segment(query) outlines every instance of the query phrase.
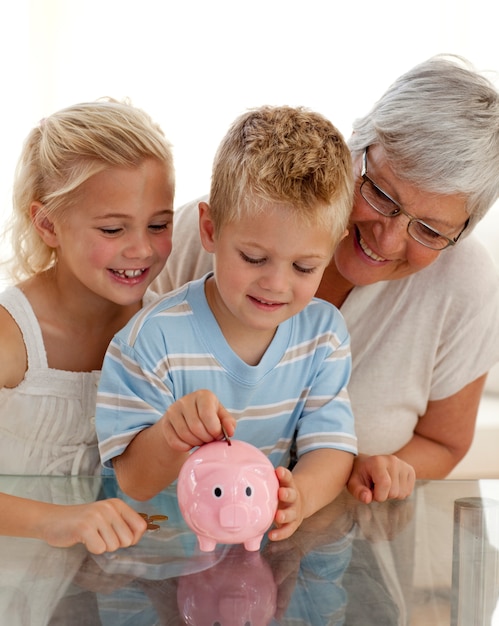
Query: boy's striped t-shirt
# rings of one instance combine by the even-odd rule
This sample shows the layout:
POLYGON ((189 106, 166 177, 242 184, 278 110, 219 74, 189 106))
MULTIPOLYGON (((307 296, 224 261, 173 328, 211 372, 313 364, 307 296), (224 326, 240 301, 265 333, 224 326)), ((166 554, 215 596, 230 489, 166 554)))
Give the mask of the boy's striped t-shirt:
POLYGON ((98 394, 96 423, 102 462, 111 468, 111 459, 123 452, 136 434, 159 420, 172 402, 197 389, 210 389, 237 421, 235 438, 249 442, 261 449, 275 466, 288 464, 292 444, 296 441, 296 455, 320 448, 335 448, 355 453, 357 449, 353 417, 347 390, 351 367, 349 335, 340 312, 328 303, 315 299, 301 312, 279 325, 271 344, 257 365, 250 366, 237 356, 227 343, 206 300, 204 289, 205 278, 187 284, 143 309, 116 336, 111 343, 105 359, 98 394))

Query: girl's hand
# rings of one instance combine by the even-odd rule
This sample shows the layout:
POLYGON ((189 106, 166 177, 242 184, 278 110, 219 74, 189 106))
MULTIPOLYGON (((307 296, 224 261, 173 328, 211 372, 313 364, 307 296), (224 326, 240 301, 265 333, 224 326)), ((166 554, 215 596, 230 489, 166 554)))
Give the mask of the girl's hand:
POLYGON ((354 460, 353 469, 347 484, 348 491, 359 501, 368 504, 373 501, 383 502, 389 499, 404 499, 410 495, 414 488, 416 477, 414 467, 394 455, 379 455, 375 456, 359 455, 354 460))
POLYGON ((221 439, 223 436, 222 425, 230 438, 235 432, 235 420, 219 401, 217 397, 209 390, 198 390, 179 399, 169 407, 162 418, 163 433, 167 443, 172 449, 182 452, 186 452, 195 447, 212 441, 221 439))
POLYGON ((292 472, 284 467, 281 466, 276 468, 276 475, 279 481, 278 498, 278 509, 274 518, 275 526, 269 533, 269 540, 276 541, 288 538, 294 533, 303 521, 302 497, 296 485, 292 472))
POLYGON ((47 512, 43 516, 40 525, 40 538, 55 547, 69 547, 82 542, 90 552, 96 554, 113 551, 136 544, 142 537, 147 527, 145 519, 119 498, 114 498, 85 504, 73 505, 51 505, 47 512))

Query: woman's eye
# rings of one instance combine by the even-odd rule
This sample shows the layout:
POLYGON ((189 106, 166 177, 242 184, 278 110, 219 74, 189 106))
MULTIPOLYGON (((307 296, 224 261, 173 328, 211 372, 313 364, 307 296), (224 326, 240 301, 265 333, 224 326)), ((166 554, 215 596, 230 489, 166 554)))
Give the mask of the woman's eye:
POLYGON ((375 199, 374 200, 375 204, 381 208, 383 213, 388 216, 397 216, 400 212, 400 208, 381 190, 373 186, 373 191, 375 195, 375 199))
POLYGON ((419 236, 423 237, 427 240, 436 239, 434 240, 444 239, 444 237, 438 232, 427 226, 426 225, 416 221, 413 222, 414 225, 413 228, 417 233, 418 231, 419 236))
POLYGON ((379 206, 383 208, 383 212, 388 215, 397 215, 400 211, 399 207, 396 205, 388 198, 379 191, 377 194, 376 202, 379 206))

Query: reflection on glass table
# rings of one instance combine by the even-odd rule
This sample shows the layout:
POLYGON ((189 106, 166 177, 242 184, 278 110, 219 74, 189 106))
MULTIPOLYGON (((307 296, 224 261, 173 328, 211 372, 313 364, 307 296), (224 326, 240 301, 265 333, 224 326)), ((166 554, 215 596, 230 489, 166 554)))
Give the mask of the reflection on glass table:
MULTIPOLYGON (((267 626, 283 625, 414 626, 499 626, 498 593, 499 481, 435 481, 418 483, 413 496, 406 501, 364 505, 345 495, 303 523, 302 527, 287 541, 273 543, 264 539, 260 551, 248 552, 240 545, 218 545, 212 553, 200 552, 195 536, 182 519, 173 487, 148 502, 127 501, 146 516, 169 516, 147 532, 138 545, 104 555, 90 555, 82 545, 69 549, 55 549, 37 540, 0 537, 0 616, 8 626, 170 625, 267 626)), ((18 477, 0 476, 0 490, 18 495, 63 503, 76 503, 104 497, 123 496, 112 477, 18 477)))

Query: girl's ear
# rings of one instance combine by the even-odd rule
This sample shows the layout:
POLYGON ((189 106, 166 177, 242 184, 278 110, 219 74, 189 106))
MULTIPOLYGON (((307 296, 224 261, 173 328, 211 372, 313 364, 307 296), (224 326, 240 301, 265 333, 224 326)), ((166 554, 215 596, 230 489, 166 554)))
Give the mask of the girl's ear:
POLYGON ((213 253, 215 248, 215 238, 214 225, 212 219, 209 205, 205 202, 200 202, 198 206, 199 210, 199 230, 201 242, 204 249, 208 252, 213 253))
POLYGON ((44 205, 39 202, 33 202, 30 208, 30 216, 33 224, 36 230, 46 245, 52 248, 57 247, 58 241, 53 221, 48 217, 44 205))

